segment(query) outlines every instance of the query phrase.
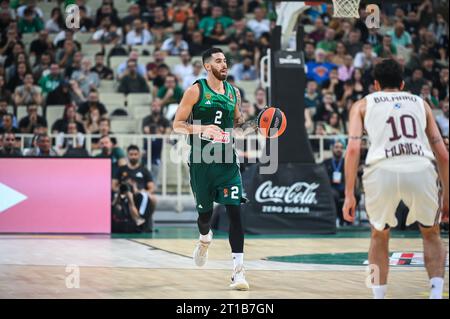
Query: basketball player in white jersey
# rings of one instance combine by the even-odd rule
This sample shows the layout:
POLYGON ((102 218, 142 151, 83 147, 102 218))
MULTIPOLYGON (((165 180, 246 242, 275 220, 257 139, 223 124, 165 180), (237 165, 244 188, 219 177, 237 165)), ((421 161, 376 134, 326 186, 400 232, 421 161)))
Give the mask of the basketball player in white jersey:
POLYGON ((343 211, 345 220, 354 222, 356 202, 354 192, 360 153, 360 142, 365 129, 371 143, 367 157, 363 178, 363 183, 366 197, 366 209, 372 228, 371 242, 369 252, 369 263, 379 269, 379 282, 373 282, 372 287, 374 298, 381 299, 386 295, 389 263, 389 228, 397 225, 395 213, 400 201, 404 202, 409 209, 407 225, 418 222, 423 239, 425 266, 429 276, 431 289, 430 298, 441 299, 443 293, 446 251, 440 237, 439 221, 448 222, 449 184, 449 156, 440 133, 433 117, 430 106, 419 97, 403 91, 402 67, 394 60, 386 59, 376 65, 374 71, 376 92, 355 103, 350 110, 349 141, 345 161, 346 187, 345 191, 346 195, 343 211), (438 176, 433 161, 436 162, 443 193, 439 193, 438 176))

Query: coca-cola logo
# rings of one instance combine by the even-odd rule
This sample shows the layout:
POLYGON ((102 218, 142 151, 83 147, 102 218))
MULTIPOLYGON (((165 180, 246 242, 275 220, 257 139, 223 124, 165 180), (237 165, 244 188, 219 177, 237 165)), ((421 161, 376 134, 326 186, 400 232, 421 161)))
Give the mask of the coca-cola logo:
POLYGON ((316 183, 297 182, 289 186, 274 186, 272 181, 266 181, 259 186, 256 191, 255 196, 255 200, 260 203, 272 202, 277 203, 306 205, 317 204, 316 191, 319 188, 320 184, 316 183))

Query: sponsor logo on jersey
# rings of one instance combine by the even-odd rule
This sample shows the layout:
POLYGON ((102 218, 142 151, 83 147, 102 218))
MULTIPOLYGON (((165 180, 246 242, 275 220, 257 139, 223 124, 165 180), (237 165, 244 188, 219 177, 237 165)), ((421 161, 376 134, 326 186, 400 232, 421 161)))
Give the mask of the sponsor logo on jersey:
POLYGON ((400 109, 402 105, 400 104, 402 103, 397 103, 394 105, 394 109, 400 109))
POLYGON ((138 172, 136 175, 136 177, 141 178, 143 178, 143 176, 142 172, 138 172))
POLYGON ((205 104, 210 105, 212 104, 211 101, 207 100, 205 103, 205 104))
POLYGON ((211 99, 211 94, 210 93, 206 93, 205 96, 206 99, 209 100, 211 99))
POLYGON ((225 198, 227 198, 229 194, 228 189, 226 188, 223 189, 223 194, 225 198))

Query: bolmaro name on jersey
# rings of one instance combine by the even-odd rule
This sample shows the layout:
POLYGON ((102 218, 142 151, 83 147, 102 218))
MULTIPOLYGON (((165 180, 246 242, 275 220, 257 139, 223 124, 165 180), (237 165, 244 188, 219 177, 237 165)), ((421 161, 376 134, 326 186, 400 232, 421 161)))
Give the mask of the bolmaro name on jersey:
POLYGON ((374 101, 375 103, 394 102, 408 101, 413 102, 417 102, 417 97, 416 97, 412 95, 401 95, 395 96, 380 96, 374 97, 374 101))
POLYGON ((414 143, 400 143, 388 149, 385 149, 385 152, 386 158, 390 158, 398 156, 407 155, 411 155, 424 156, 425 154, 422 148, 422 146, 414 143))

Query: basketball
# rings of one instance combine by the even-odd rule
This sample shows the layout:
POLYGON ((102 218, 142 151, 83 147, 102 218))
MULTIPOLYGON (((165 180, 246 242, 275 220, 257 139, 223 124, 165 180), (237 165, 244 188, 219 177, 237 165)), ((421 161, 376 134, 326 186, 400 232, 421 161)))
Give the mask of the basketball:
POLYGON ((268 107, 260 112, 257 119, 257 125, 261 134, 268 138, 275 138, 281 136, 284 132, 287 126, 287 122, 285 114, 278 108, 272 107, 268 107))

